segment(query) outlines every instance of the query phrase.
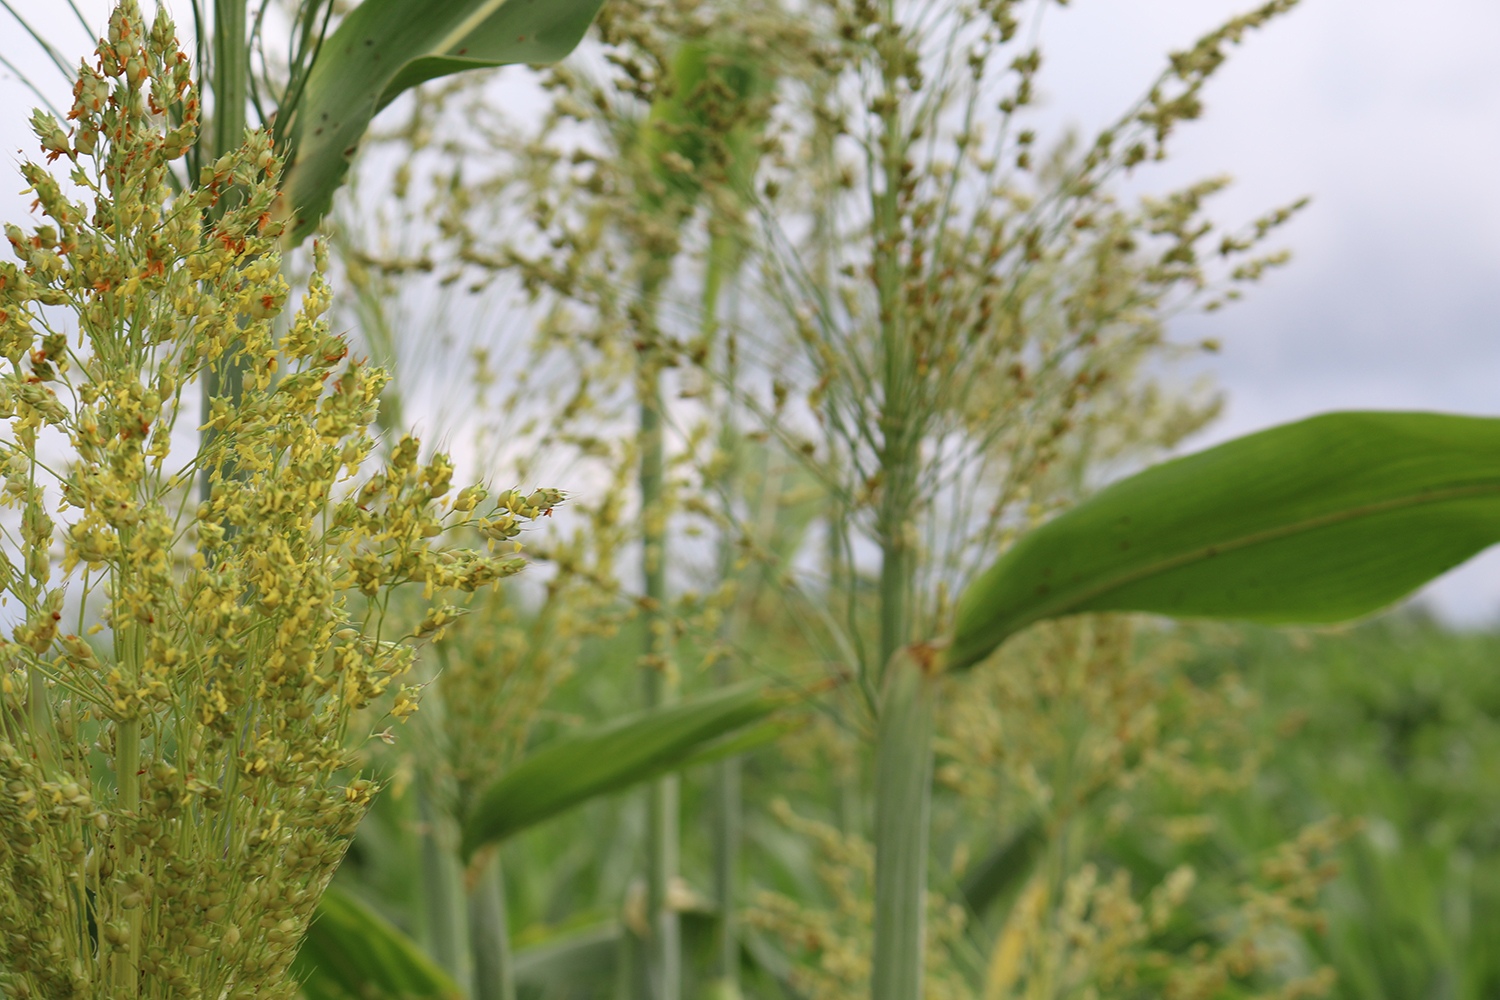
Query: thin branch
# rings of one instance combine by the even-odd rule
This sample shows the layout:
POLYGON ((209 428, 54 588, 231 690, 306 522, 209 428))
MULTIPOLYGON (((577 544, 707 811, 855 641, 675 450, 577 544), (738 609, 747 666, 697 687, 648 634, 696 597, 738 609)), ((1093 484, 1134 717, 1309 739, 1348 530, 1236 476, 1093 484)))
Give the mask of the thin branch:
POLYGON ((96 29, 91 26, 74 0, 67 0, 68 5, 72 11, 87 35, 92 38, 96 34, 96 29))

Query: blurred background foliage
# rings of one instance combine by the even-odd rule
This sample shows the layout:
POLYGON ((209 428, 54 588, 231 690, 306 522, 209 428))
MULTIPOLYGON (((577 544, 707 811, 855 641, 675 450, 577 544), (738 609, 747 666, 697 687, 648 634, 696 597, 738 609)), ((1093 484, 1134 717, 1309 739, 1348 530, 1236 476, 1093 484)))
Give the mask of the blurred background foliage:
MULTIPOLYGON (((418 722, 375 756, 390 782, 335 884, 388 918, 474 996, 487 996, 472 899, 479 873, 455 855, 469 791, 501 774, 528 749, 651 703, 653 671, 689 695, 745 677, 819 693, 772 746, 684 773, 670 813, 680 843, 664 845, 650 819, 672 798, 604 797, 510 839, 498 848, 508 978, 519 997, 851 997, 868 993, 871 904, 871 699, 892 604, 881 569, 908 542, 917 550, 899 605, 911 628, 940 628, 972 564, 1117 473, 1163 453, 1215 414, 1213 389, 1175 378, 1173 360, 1211 345, 1174 345, 1164 324, 1183 309, 1219 309, 1286 256, 1261 245, 1297 205, 1224 232, 1202 214, 1221 178, 1132 203, 1120 186, 1137 185, 1232 44, 1291 4, 1270 4, 1174 57, 1162 82, 1103 137, 1036 136, 1023 126, 1041 64, 1024 31, 1045 5, 780 6, 619 2, 605 5, 596 40, 504 101, 483 77, 423 88, 385 119, 333 224, 346 275, 348 322, 398 374, 385 414, 440 421, 456 451, 506 483, 563 485, 573 499, 526 541, 544 576, 492 597, 447 633, 418 722), (892 468, 877 446, 896 391, 930 432, 907 466, 898 538, 886 509, 892 468), (881 279, 885 138, 899 131, 908 186, 888 237, 903 245, 894 286, 881 279), (682 969, 666 989, 651 946, 661 907, 678 923, 682 969), (871 92, 899 39, 928 76, 871 92), (927 389, 891 381, 890 362, 940 373, 927 389), (912 324, 914 354, 892 350, 890 309, 912 324), (653 592, 641 539, 664 550, 665 581, 653 592)), ((1338 635, 1151 623, 1104 615, 1035 628, 948 689, 938 728, 926 995, 936 998, 1478 997, 1492 995, 1481 794, 1489 719, 1478 709, 1488 637, 1454 635, 1406 612, 1338 635)))

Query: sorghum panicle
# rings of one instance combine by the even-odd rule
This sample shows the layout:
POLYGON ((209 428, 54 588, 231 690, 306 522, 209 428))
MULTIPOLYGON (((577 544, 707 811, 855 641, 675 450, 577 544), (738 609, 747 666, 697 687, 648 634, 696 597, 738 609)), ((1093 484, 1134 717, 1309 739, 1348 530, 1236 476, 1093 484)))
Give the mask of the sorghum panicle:
POLYGON ((393 634, 383 614, 390 588, 416 581, 429 602, 446 590, 472 591, 520 569, 518 531, 561 498, 554 491, 504 495, 493 510, 479 486, 450 494, 453 467, 443 454, 420 462, 418 442, 402 438, 381 473, 362 480, 383 373, 354 360, 323 318, 330 305, 324 247, 295 317, 277 322, 292 298, 276 249, 275 186, 282 163, 265 132, 255 132, 175 194, 170 166, 195 144, 201 111, 190 65, 164 12, 147 22, 133 0, 115 8, 93 65, 81 64, 68 124, 38 111, 32 122, 49 161, 71 169, 67 186, 41 163, 22 166, 45 223, 5 229, 18 263, 0 263, 0 414, 10 433, 0 445, 1 502, 13 509, 0 554, 0 586, 17 622, 0 648, 0 989, 8 997, 284 997, 298 989, 287 970, 319 897, 378 787, 353 766, 377 714, 403 718, 416 709, 414 686, 404 684, 419 642, 439 634, 458 612, 437 601, 408 635, 393 634), (195 455, 173 455, 201 404, 194 388, 213 365, 245 371, 243 394, 209 399, 195 455), (490 538, 490 551, 438 548, 444 532, 461 525, 490 538), (200 478, 211 486, 207 501, 196 503, 200 478))

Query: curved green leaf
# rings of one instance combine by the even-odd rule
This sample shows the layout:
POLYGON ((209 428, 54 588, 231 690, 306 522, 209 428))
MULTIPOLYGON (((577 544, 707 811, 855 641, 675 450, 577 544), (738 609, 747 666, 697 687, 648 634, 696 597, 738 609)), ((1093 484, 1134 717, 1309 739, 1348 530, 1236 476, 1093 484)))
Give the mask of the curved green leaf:
POLYGON ((403 92, 423 82, 460 71, 520 63, 537 64, 555 62, 573 51, 601 5, 603 0, 363 0, 321 46, 293 108, 281 108, 277 132, 287 136, 288 166, 283 181, 283 214, 290 217, 289 238, 294 244, 306 236, 324 215, 373 116, 403 92))
POLYGON ((461 849, 466 859, 484 844, 497 842, 588 799, 622 789, 711 758, 717 742, 786 705, 788 699, 764 693, 759 687, 739 686, 635 715, 597 728, 568 734, 552 741, 530 755, 482 792, 464 825, 461 849))
POLYGON ((947 663, 952 670, 972 666, 1018 630, 1035 621, 1084 611, 1129 610, 1180 616, 1231 617, 1267 623, 1325 623, 1360 617, 1388 604, 1500 540, 1500 420, 1430 413, 1347 412, 1322 415, 1247 436, 1159 465, 1119 482, 1024 537, 969 588, 961 601, 947 663))
POLYGON ((421 951, 417 944, 356 897, 332 885, 325 892, 292 969, 301 982, 305 1000, 461 1000, 463 994, 459 987, 421 951))
POLYGON ((703 744, 690 755, 674 766, 672 770, 687 770, 704 766, 740 756, 776 742, 791 733, 802 729, 806 720, 799 717, 776 718, 740 729, 727 736, 703 744))

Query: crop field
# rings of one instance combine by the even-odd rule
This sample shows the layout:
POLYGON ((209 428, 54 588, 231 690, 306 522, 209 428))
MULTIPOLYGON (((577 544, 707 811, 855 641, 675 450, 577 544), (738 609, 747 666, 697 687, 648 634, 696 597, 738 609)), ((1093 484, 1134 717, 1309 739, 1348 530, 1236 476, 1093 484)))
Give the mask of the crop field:
POLYGON ((1042 114, 1041 1, 690 0, 184 0, 175 11, 122 0, 102 14, 65 0, 47 12, 5 6, 54 77, 3 62, 38 98, 19 172, 32 212, 7 224, 0 302, 0 1000, 1142 1000, 1481 999, 1500 993, 1500 632, 1445 629, 1408 595, 1500 540, 1500 418, 1419 412, 1333 411, 1192 451, 1223 400, 1179 375, 1214 343, 1177 340, 1177 317, 1228 308, 1290 259, 1278 242, 1305 199, 1225 223, 1214 212, 1227 179, 1149 187, 1221 66, 1297 0, 1270 0, 1167 55, 1155 80, 1098 132, 1057 129, 1042 114), (96 40, 66 51, 60 23, 96 40))

